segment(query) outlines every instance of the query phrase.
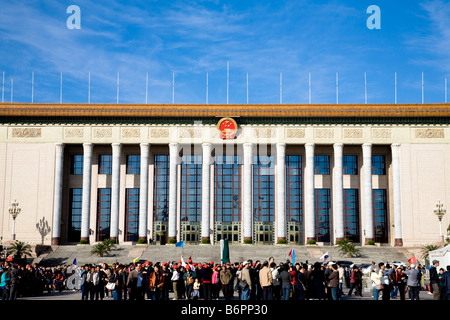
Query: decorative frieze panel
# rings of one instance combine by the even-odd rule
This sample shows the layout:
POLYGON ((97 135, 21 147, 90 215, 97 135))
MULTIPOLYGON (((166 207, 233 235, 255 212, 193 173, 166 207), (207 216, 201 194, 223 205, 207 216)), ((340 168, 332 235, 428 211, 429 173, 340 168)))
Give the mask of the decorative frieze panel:
POLYGON ((150 131, 150 137, 153 138, 161 139, 165 138, 169 138, 169 129, 163 128, 151 128, 150 131))
POLYGON ((314 137, 316 138, 323 139, 334 138, 334 130, 332 129, 315 129, 314 132, 314 137))
POLYGON ((121 132, 122 138, 140 138, 140 129, 138 128, 122 128, 121 132))
POLYGON ((40 138, 41 136, 41 128, 12 128, 12 137, 15 138, 40 138))
POLYGON ((64 131, 64 138, 69 139, 74 139, 83 138, 84 132, 83 128, 65 128, 64 131))
POLYGON ((101 139, 104 138, 111 138, 112 136, 112 128, 94 128, 93 131, 93 138, 101 139))
POLYGON ((290 128, 286 129, 286 138, 291 139, 298 139, 305 138, 305 129, 303 128, 290 128))
POLYGON ((427 128, 425 129, 415 129, 415 138, 431 139, 438 138, 443 138, 445 137, 444 133, 444 129, 436 128, 437 129, 427 128))
POLYGON ((351 128, 353 129, 344 129, 344 138, 351 138, 355 139, 362 138, 363 136, 363 130, 361 129, 351 128))
POLYGON ((254 129, 253 130, 253 136, 256 138, 276 138, 276 129, 268 128, 256 128, 254 129))
POLYGON ((372 138, 379 139, 390 139, 392 135, 392 131, 391 129, 383 128, 378 128, 376 129, 372 129, 372 138))

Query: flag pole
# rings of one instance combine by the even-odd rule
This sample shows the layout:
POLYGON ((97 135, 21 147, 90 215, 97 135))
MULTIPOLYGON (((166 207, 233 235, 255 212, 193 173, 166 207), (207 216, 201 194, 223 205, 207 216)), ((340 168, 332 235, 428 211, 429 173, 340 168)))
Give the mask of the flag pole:
POLYGON ((280 104, 282 104, 282 74, 280 71, 280 104))
POLYGON ((5 73, 3 70, 3 74, 2 87, 2 104, 4 101, 4 91, 5 77, 5 73))
POLYGON ((422 71, 422 105, 424 102, 424 74, 422 71))
POLYGON ((31 99, 31 103, 35 102, 34 101, 34 71, 32 71, 32 86, 31 99))
POLYGON ((338 72, 336 72, 336 104, 339 104, 339 81, 338 72))
POLYGON ((91 74, 89 71, 88 76, 88 104, 90 104, 90 84, 91 74))
POLYGON ((62 80, 63 75, 62 77, 62 71, 60 74, 60 104, 62 104, 62 84, 63 78, 62 80))
POLYGON ((208 96, 209 84, 209 80, 208 78, 209 76, 207 71, 206 78, 206 104, 208 104, 208 96))
POLYGON ((147 105, 148 101, 148 71, 146 74, 146 98, 145 100, 147 105))
POLYGON ((229 61, 227 61, 227 105, 229 102, 229 61))
POLYGON ((117 74, 117 105, 119 102, 119 71, 117 74))

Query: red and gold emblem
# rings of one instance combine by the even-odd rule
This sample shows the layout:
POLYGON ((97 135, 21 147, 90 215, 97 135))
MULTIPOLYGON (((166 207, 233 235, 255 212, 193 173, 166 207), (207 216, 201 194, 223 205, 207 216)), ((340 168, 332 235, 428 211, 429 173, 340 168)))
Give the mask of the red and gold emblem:
POLYGON ((223 139, 234 139, 236 135, 237 129, 237 124, 235 120, 231 118, 223 118, 219 120, 217 127, 220 132, 220 138, 223 139))

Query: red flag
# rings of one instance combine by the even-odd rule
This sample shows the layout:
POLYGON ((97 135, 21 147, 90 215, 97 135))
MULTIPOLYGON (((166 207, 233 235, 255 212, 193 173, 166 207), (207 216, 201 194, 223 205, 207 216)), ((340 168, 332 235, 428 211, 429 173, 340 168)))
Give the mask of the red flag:
POLYGON ((413 258, 412 256, 412 258, 408 260, 409 264, 413 264, 417 262, 415 255, 413 258))

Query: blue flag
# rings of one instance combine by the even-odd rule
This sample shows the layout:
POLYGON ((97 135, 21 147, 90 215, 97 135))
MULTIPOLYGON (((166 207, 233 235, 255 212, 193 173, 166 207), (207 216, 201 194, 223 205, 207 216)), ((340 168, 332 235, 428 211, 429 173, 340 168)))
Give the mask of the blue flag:
POLYGON ((179 241, 181 242, 178 242, 174 245, 177 247, 184 247, 184 241, 179 241))
POLYGON ((75 256, 73 263, 75 265, 77 265, 76 257, 75 256))
POLYGON ((289 253, 289 257, 291 258, 293 266, 294 264, 295 266, 295 255, 294 248, 292 248, 289 253))

